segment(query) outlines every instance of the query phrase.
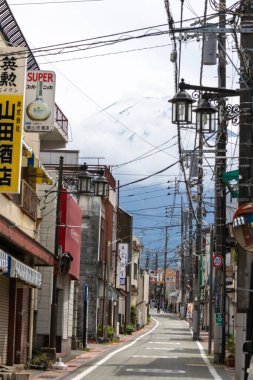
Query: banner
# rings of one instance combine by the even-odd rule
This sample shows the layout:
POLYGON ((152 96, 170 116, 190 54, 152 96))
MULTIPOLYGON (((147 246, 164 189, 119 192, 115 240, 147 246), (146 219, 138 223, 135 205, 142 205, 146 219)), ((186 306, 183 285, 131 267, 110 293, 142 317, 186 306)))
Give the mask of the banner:
POLYGON ((23 108, 24 87, 26 67, 26 52, 25 48, 19 47, 4 47, 0 49, 0 192, 15 193, 20 193, 20 187, 21 163, 22 143, 23 108))
POLYGON ((128 244, 119 243, 118 247, 120 259, 120 285, 126 285, 126 268, 128 261, 128 244))

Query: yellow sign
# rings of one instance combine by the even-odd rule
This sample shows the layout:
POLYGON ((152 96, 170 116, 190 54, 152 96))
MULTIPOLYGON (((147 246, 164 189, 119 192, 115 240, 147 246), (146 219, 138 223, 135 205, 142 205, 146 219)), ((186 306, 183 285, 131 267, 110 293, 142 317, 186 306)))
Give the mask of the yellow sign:
POLYGON ((24 85, 26 69, 26 48, 22 47, 0 47, 0 192, 19 193, 20 189, 21 161, 22 134, 23 122, 23 107, 24 85))
POLYGON ((20 181, 21 150, 22 144, 22 129, 23 107, 23 96, 13 95, 0 95, 0 192, 19 193, 20 181))

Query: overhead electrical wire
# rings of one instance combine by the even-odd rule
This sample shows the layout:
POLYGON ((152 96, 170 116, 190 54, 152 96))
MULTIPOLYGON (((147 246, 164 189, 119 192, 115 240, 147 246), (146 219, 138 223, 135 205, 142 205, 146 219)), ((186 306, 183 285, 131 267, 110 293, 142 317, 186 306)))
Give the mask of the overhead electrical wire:
POLYGON ((47 5, 52 4, 75 3, 92 2, 101 2, 104 0, 65 0, 61 0, 59 1, 51 1, 35 2, 31 2, 15 3, 11 3, 8 5, 13 6, 18 6, 35 5, 47 5))

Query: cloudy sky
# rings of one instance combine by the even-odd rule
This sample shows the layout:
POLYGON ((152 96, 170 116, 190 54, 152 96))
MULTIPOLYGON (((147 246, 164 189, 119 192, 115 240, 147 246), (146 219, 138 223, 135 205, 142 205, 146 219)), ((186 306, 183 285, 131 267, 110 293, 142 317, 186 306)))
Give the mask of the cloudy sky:
MULTIPOLYGON (((170 166, 178 160, 178 143, 176 127, 171 123, 169 99, 175 94, 174 79, 174 67, 170 60, 171 53, 173 49, 171 37, 165 33, 168 29, 164 0, 109 0, 79 1, 67 0, 57 3, 51 0, 8 0, 11 9, 25 37, 31 48, 52 47, 46 52, 36 57, 41 69, 55 71, 57 80, 56 91, 56 102, 68 119, 71 127, 70 141, 67 148, 80 150, 81 162, 96 163, 91 157, 101 157, 100 163, 112 166, 113 173, 121 185, 143 178, 170 166)), ((122 188, 121 195, 122 208, 135 215, 136 232, 145 237, 151 248, 164 246, 164 237, 162 233, 154 239, 154 229, 151 234, 148 229, 141 230, 141 225, 161 227, 167 222, 165 218, 166 206, 173 204, 174 185, 175 177, 182 179, 178 166, 174 165, 168 170, 140 183, 137 187, 122 188)), ((201 43, 194 37, 182 43, 181 77, 193 84, 199 84, 201 55, 201 43)), ((205 1, 193 0, 185 0, 183 14, 184 26, 192 24, 198 17, 203 15, 205 1)), ((203 66, 203 84, 217 86, 217 70, 215 66, 203 66)), ((184 130, 182 134, 182 142, 184 149, 191 149, 195 134, 193 130, 184 130)), ((179 27, 181 0, 170 1, 176 28, 179 27)), ((174 212, 174 225, 180 219, 174 212)), ((174 202, 180 204, 180 194, 174 202)), ((208 13, 214 13, 209 8, 208 13)))
MULTIPOLYGON (((105 157, 101 163, 112 165, 124 163, 150 151, 175 136, 176 130, 170 121, 170 105, 168 101, 174 94, 174 85, 173 66, 170 61, 172 42, 168 34, 159 35, 167 30, 167 16, 163 0, 110 0, 74 2, 71 1, 57 4, 46 1, 40 5, 25 5, 32 0, 10 0, 9 4, 31 48, 59 45, 44 56, 36 57, 42 70, 55 70, 57 76, 56 101, 69 120, 72 132, 69 148, 80 149, 80 157, 105 157), (101 46, 111 33, 116 35, 112 39, 117 42, 130 38, 130 40, 101 46), (159 36, 145 36, 153 33, 159 36)), ((158 149, 149 159, 138 161, 123 167, 120 173, 147 174, 159 170, 175 161, 177 156, 177 146, 171 147, 173 142, 158 149), (169 150, 162 153, 157 152, 169 146, 169 150)), ((192 48, 195 56, 191 60, 191 64, 196 66, 196 81, 198 76, 200 44, 189 41, 183 48, 183 53, 192 48)), ((191 18, 204 12, 195 0, 195 12, 185 8, 185 18, 191 18)), ((175 20, 179 20, 180 0, 173 2, 173 9, 175 20)), ((192 75, 188 60, 182 69, 185 77, 192 75)), ((120 177, 121 181, 131 181, 134 177, 120 177)))

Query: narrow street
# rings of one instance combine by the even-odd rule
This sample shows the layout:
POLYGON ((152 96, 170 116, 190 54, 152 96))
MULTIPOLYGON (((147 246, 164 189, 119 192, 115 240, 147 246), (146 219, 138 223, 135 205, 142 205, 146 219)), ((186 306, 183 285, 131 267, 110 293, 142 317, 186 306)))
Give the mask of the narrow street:
POLYGON ((69 375, 65 375, 63 379, 80 380, 91 375, 93 380, 130 379, 144 379, 148 378, 153 379, 161 378, 172 379, 202 379, 229 380, 233 379, 233 372, 229 372, 229 370, 222 366, 214 366, 210 363, 206 354, 207 342, 196 342, 192 340, 192 335, 187 323, 183 320, 179 320, 175 315, 162 313, 157 314, 155 308, 151 311, 154 322, 153 327, 147 332, 131 339, 126 343, 111 350, 97 360, 84 364, 69 375))

